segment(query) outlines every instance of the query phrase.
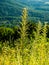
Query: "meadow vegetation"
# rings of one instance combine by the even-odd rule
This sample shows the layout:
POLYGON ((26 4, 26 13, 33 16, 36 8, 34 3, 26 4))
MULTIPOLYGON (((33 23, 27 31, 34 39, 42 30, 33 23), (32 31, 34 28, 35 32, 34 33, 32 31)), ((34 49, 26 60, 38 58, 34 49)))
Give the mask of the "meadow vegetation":
POLYGON ((44 24, 39 21, 38 23, 32 25, 31 23, 27 22, 27 15, 28 17, 27 13, 27 9, 25 8, 23 9, 22 18, 22 22, 19 23, 21 24, 17 27, 12 28, 0 27, 0 65, 49 65, 49 40, 48 36, 49 38, 48 34, 49 36, 49 32, 48 29, 49 31, 49 26, 46 21, 44 24))

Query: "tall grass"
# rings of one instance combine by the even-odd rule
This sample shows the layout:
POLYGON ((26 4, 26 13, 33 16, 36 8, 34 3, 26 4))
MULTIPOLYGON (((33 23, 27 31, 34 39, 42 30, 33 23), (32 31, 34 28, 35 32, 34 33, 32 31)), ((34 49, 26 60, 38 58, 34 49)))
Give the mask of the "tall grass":
MULTIPOLYGON (((47 24, 46 22, 44 26, 40 21, 37 25, 36 31, 34 31, 34 40, 31 36, 31 40, 28 40, 27 34, 28 36, 27 29, 28 28, 27 21, 27 12, 26 8, 24 8, 22 16, 22 20, 20 30, 21 37, 20 37, 19 41, 15 42, 16 47, 14 48, 10 48, 9 46, 5 45, 2 47, 0 54, 0 65, 49 65, 49 41, 48 43, 46 35, 47 31, 47 24), (29 42, 29 43, 28 44, 28 42, 29 42)), ((1 46, 1 45, 0 44, 0 46, 1 46)))
POLYGON ((21 38, 20 36, 20 41, 22 48, 23 49, 27 41, 26 39, 27 37, 27 27, 28 29, 27 24, 27 9, 25 8, 24 7, 23 12, 21 18, 22 18, 22 22, 20 23, 21 25, 20 29, 21 33, 20 31, 21 38))

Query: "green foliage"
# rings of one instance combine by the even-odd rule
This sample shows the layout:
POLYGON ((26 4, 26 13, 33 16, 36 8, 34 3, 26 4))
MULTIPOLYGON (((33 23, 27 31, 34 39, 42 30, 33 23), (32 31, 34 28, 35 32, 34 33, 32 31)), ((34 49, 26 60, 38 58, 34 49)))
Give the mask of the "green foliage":
POLYGON ((27 10, 28 9, 24 8, 23 11, 21 18, 22 16, 22 22, 19 24, 21 24, 20 31, 20 43, 22 47, 23 48, 26 44, 27 39, 26 41, 27 35, 27 27, 28 29, 27 24, 27 10))
POLYGON ((20 26, 16 27, 12 28, 14 29, 10 28, 0 27, 0 41, 1 39, 0 44, 0 65, 49 65, 49 41, 47 41, 47 31, 48 27, 47 29, 47 23, 46 23, 43 25, 40 21, 36 24, 35 29, 35 31, 34 29, 33 31, 34 27, 33 28, 32 30, 33 30, 32 32, 33 34, 29 36, 31 37, 29 39, 28 34, 28 29, 27 16, 27 12, 26 8, 23 9, 22 20, 20 28, 18 27, 20 26), (19 32, 20 36, 20 37, 16 39, 18 40, 15 40, 15 36, 18 36, 15 34, 18 34, 19 32), (34 37, 32 37, 32 36, 34 33, 34 37), (8 39, 9 42, 7 42, 8 39), (3 42, 3 46, 2 44, 3 42))

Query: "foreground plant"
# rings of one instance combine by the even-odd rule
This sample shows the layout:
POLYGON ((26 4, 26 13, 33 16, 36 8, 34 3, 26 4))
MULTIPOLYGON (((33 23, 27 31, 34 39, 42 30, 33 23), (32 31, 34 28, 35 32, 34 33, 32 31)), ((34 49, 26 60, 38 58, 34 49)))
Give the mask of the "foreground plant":
POLYGON ((46 36, 47 30, 47 23, 44 24, 46 25, 42 25, 42 24, 40 21, 37 25, 36 31, 34 31, 34 37, 35 35, 34 40, 31 36, 31 40, 28 40, 27 33, 27 27, 28 29, 26 18, 27 20, 27 12, 26 8, 24 8, 22 16, 22 20, 20 30, 20 39, 17 39, 19 40, 15 42, 16 47, 15 45, 15 47, 10 47, 10 46, 5 44, 3 47, 2 47, 2 45, 0 45, 0 49, 1 47, 3 48, 1 49, 0 58, 0 65, 49 65, 49 42, 47 40, 47 36, 46 38, 47 34, 46 36), (28 42, 29 42, 29 43, 28 44, 28 42))

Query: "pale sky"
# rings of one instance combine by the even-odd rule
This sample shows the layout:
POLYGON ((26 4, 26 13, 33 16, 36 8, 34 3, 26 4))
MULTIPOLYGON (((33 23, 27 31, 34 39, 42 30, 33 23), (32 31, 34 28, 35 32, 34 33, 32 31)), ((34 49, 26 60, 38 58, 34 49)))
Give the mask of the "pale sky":
POLYGON ((30 1, 44 1, 49 2, 49 0, 27 0, 30 1))
POLYGON ((43 1, 41 0, 27 0, 30 1, 43 1))

